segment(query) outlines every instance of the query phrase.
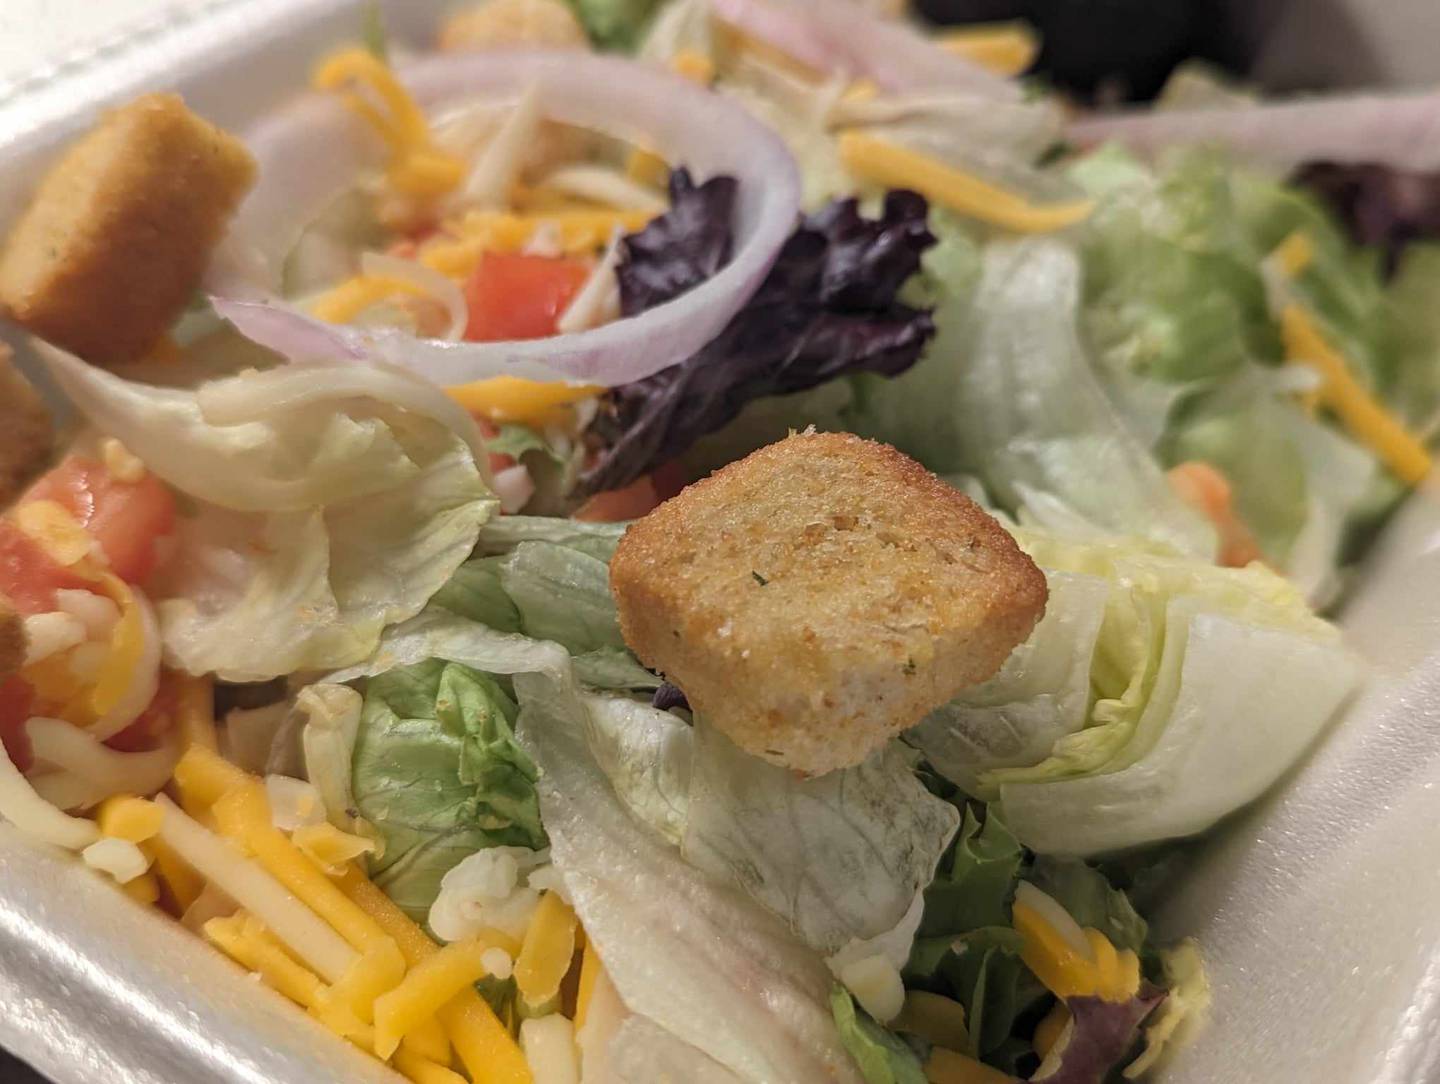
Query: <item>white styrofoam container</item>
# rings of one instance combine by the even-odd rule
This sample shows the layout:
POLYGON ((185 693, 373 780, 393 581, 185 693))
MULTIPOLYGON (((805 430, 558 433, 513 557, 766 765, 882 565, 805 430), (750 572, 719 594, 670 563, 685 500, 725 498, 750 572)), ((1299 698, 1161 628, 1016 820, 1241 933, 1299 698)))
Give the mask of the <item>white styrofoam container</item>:
MULTIPOLYGON (((1162 937, 1198 936, 1216 994, 1212 1024, 1164 1077, 1169 1084, 1240 1084, 1281 1080, 1322 1084, 1415 1084, 1440 1077, 1440 489, 1414 495, 1368 559, 1342 621, 1351 643, 1374 667, 1371 681, 1319 750, 1266 800, 1223 826, 1171 888, 1156 920, 1162 937)), ((377 1082, 398 1080, 157 913, 135 904, 73 860, 0 825, 0 1041, 62 1084, 153 1084, 377 1082)), ((48 4, 5 0, 0 15, 0 229, 14 217, 53 151, 92 122, 98 109, 152 89, 178 89, 195 108, 223 125, 241 130, 301 86, 316 55, 357 32, 360 0, 130 0, 97 18, 110 37, 76 34, 84 49, 3 82, 18 67, 5 47, 7 24, 23 6, 39 16, 48 4)), ((1389 71, 1408 84, 1440 77, 1440 4, 1293 0, 1266 8, 1270 25, 1288 29, 1260 55, 1260 68, 1293 83, 1315 73, 1343 83, 1389 71)), ((396 37, 423 45, 447 5, 443 0, 388 0, 385 19, 396 37)))

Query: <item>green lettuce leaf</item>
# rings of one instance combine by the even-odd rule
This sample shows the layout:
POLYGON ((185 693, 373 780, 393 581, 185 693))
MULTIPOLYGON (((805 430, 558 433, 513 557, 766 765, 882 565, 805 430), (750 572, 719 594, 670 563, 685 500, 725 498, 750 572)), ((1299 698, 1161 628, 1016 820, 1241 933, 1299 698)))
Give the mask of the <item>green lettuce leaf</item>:
POLYGON ((1105 576, 1112 584, 1090 677, 1096 697, 1085 727, 1058 740, 1047 758, 1031 767, 992 768, 980 777, 987 787, 997 787, 1005 821, 1023 843, 1042 854, 1091 855, 1193 834, 1257 797, 1301 756, 1356 685, 1361 670, 1333 627, 1313 614, 1295 587, 1261 565, 1229 570, 1127 541, 1076 543, 1022 531, 1022 543, 1043 568, 1105 576))
POLYGON ((603 48, 627 51, 639 43, 650 17, 658 5, 660 0, 567 0, 595 44, 603 48))
POLYGON ((473 422, 434 386, 396 369, 348 365, 289 366, 212 381, 192 390, 133 383, 51 348, 44 350, 51 372, 96 428, 118 439, 184 497, 175 554, 148 591, 157 604, 167 659, 176 667, 233 681, 261 681, 292 672, 348 666, 373 652, 385 627, 416 614, 468 556, 497 503, 486 488, 475 458, 479 445, 473 422))
POLYGON ((919 931, 920 938, 954 935, 982 927, 1007 925, 1009 920, 1009 904, 1024 855, 1023 849, 998 814, 992 813, 981 820, 972 805, 966 804, 961 826, 953 844, 925 893, 925 908, 919 931))
POLYGON ((843 987, 837 985, 831 993, 831 1009, 843 1043, 859 1067, 866 1084, 926 1084, 927 1079, 917 1054, 901 1039, 878 1024, 862 1011, 857 1009, 851 996, 843 987))
POLYGON ((518 707, 496 678, 460 664, 435 659, 389 671, 369 679, 354 748, 352 788, 357 810, 384 837, 384 855, 371 863, 371 878, 412 917, 423 923, 445 873, 466 856, 488 846, 506 845, 540 849, 546 845, 536 790, 537 769, 512 734, 518 707))

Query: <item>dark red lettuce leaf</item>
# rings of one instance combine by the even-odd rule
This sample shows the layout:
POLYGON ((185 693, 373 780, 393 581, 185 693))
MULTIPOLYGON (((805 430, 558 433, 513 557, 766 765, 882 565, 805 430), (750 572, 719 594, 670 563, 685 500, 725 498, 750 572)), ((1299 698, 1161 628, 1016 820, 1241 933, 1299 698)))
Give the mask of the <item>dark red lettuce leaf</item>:
POLYGON ((1313 191, 1331 208, 1357 242, 1381 251, 1387 273, 1395 271, 1403 246, 1418 240, 1440 240, 1440 172, 1412 172, 1376 164, 1350 164, 1319 162, 1305 166, 1296 174, 1294 182, 1313 191))
MULTIPOLYGON (((905 305, 895 298, 902 283, 919 269, 921 254, 936 241, 926 225, 928 207, 923 197, 908 191, 891 191, 878 219, 862 217, 855 200, 838 200, 803 221, 787 241, 759 290, 718 336, 690 358, 648 378, 615 388, 593 428, 605 444, 594 466, 581 478, 581 495, 623 487, 685 451, 695 440, 726 425, 752 399, 802 391, 850 373, 900 374, 916 362, 935 330, 929 312, 905 305)), ((700 189, 685 188, 688 178, 673 190, 685 204, 652 223, 637 239, 653 232, 651 242, 630 246, 621 278, 623 299, 626 276, 637 280, 631 295, 668 301, 667 282, 686 290, 692 281, 696 250, 716 251, 712 231, 702 228, 709 240, 692 250, 680 243, 678 226, 660 221, 671 216, 697 219, 700 189), (671 275, 644 269, 650 259, 676 259, 687 266, 671 275)))
POLYGON ((1065 1000, 1071 1014, 1073 1027, 1069 1040, 1059 1054, 1059 1062, 1048 1075, 1034 1074, 1030 1080, 1039 1084, 1103 1084, 1110 1072, 1124 1059, 1135 1043, 1137 1030, 1146 1017, 1164 1000, 1165 991, 1143 983, 1139 995, 1124 1002, 1107 1001, 1096 997, 1072 997, 1065 1000))
POLYGON ((682 167, 672 172, 669 181, 670 209, 650 222, 644 229, 623 239, 622 258, 616 272, 619 281, 622 315, 633 316, 674 298, 707 280, 729 261, 733 240, 733 216, 737 187, 735 177, 720 175, 696 187, 688 171, 682 167))

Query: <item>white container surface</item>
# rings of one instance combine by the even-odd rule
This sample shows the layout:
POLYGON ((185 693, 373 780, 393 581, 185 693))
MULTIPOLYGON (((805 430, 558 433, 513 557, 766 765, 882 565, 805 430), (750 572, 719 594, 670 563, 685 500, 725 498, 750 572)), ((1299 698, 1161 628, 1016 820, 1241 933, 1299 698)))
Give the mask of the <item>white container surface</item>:
MULTIPOLYGON (((1433 490, 1413 497, 1367 561, 1342 621, 1351 643, 1373 666, 1372 680, 1321 746, 1269 799, 1226 824, 1174 886, 1156 922, 1161 935, 1199 937, 1215 991, 1212 1025, 1163 1077, 1167 1084, 1240 1084, 1278 1081, 1332 1084, 1413 1084, 1440 1080, 1440 501, 1433 490)), ((159 1084, 365 1082, 398 1080, 160 915, 134 903, 78 863, 0 826, 0 1041, 62 1084, 159 1084)), ((175 89, 216 122, 241 129, 301 86, 316 55, 357 32, 361 3, 352 0, 5 0, 0 5, 0 229, 9 224, 53 150, 91 123, 100 108, 152 89, 175 89)), ((1327 56, 1326 29, 1372 27, 1360 40, 1406 83, 1423 81, 1440 42, 1440 5, 1344 1, 1339 22, 1308 1, 1284 5, 1292 42, 1299 10, 1314 19, 1307 56, 1327 56), (1432 29, 1423 50, 1403 27, 1432 29)), ((441 0, 391 0, 383 5, 392 34, 423 45, 447 4, 441 0)))

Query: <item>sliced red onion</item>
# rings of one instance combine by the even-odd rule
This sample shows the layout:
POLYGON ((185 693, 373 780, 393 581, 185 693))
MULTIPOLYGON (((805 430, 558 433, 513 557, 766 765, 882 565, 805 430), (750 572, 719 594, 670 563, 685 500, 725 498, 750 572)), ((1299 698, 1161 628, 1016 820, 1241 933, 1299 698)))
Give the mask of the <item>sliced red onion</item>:
POLYGON ((1440 170, 1440 92, 1414 94, 1375 94, 1336 96, 1250 106, 1170 111, 1136 111, 1082 118, 1069 125, 1067 134, 1072 141, 1088 146, 1113 141, 1143 152, 1173 145, 1216 144, 1251 160, 1285 167, 1316 160, 1350 163, 1376 163, 1418 171, 1440 170))
POLYGON ((1019 83, 988 71, 968 59, 947 50, 903 22, 882 18, 850 0, 709 0, 715 16, 772 45, 805 64, 825 72, 842 71, 869 78, 886 90, 956 89, 1004 100, 1019 100, 1023 95, 1019 83))
POLYGON ((330 356, 378 358, 414 369, 443 384, 456 384, 501 374, 539 380, 576 379, 608 386, 640 379, 692 355, 722 329, 760 284, 797 220, 800 195, 799 172, 780 138, 734 102, 666 72, 619 58, 552 52, 456 54, 426 59, 396 73, 424 108, 432 112, 477 98, 511 97, 535 83, 545 117, 648 147, 702 177, 728 173, 739 180, 734 257, 716 276, 679 298, 634 317, 576 334, 524 342, 458 343, 419 339, 396 330, 327 325, 274 299, 284 259, 306 225, 339 193, 384 161, 380 142, 334 98, 308 95, 254 129, 246 139, 261 165, 261 180, 242 206, 233 225, 231 247, 259 253, 267 278, 257 282, 252 261, 217 260, 207 281, 218 311, 249 337, 291 358, 313 358, 321 348, 330 356))

